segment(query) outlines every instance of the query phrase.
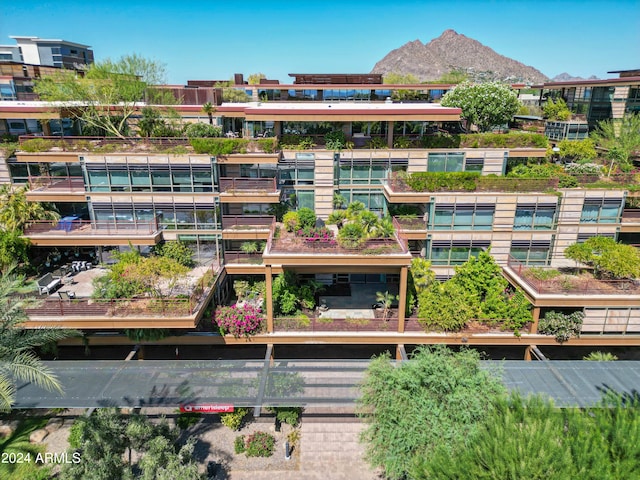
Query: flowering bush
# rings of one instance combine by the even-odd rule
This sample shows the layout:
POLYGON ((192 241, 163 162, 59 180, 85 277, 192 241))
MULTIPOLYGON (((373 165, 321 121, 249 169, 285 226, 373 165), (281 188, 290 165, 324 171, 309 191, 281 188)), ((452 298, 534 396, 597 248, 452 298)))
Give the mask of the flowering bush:
POLYGON ((232 334, 234 337, 247 336, 259 333, 262 329, 264 318, 259 308, 249 304, 241 306, 219 306, 216 310, 214 317, 214 322, 219 328, 222 334, 232 334))
POLYGON ((275 438, 271 435, 269 433, 258 431, 246 437, 245 442, 246 449, 245 452, 247 457, 268 457, 273 454, 275 447, 275 438))
POLYGON ((296 236, 304 238, 305 242, 308 244, 315 244, 321 246, 335 246, 337 242, 332 231, 326 227, 307 227, 296 230, 296 236))

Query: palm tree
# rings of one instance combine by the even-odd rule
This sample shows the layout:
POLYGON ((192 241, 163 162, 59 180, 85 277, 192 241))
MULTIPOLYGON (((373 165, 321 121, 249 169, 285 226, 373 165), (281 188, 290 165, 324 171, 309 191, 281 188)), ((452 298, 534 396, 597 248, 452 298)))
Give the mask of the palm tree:
POLYGON ((386 321, 388 316, 389 311, 393 303, 393 301, 399 298, 399 296, 393 295, 386 291, 384 292, 376 292, 376 302, 381 303, 384 309, 383 312, 383 320, 386 321))
POLYGON ((27 319, 24 309, 28 306, 29 302, 15 295, 34 289, 29 285, 25 285, 24 277, 14 274, 15 266, 10 266, 0 277, 0 411, 9 411, 15 400, 16 380, 31 382, 50 391, 62 391, 61 385, 49 368, 45 366, 32 350, 38 347, 78 334, 78 332, 71 330, 47 328, 27 329, 20 325, 27 319))
POLYGON ((213 125, 213 115, 217 110, 215 106, 210 102, 206 102, 202 107, 202 112, 208 115, 210 125, 213 125))

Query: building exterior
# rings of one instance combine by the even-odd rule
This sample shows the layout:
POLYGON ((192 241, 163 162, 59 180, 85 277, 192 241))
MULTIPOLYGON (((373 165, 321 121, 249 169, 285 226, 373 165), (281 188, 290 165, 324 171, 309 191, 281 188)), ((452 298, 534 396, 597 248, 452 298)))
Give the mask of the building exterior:
POLYGON ((0 61, 6 61, 23 63, 32 65, 49 66, 71 69, 80 69, 85 65, 93 63, 94 59, 93 52, 90 47, 86 45, 59 39, 44 39, 32 36, 9 36, 16 41, 16 45, 0 45, 0 61))
MULTIPOLYGON (((382 285, 399 292, 398 318, 385 326, 386 335, 363 330, 361 335, 330 338, 313 330, 311 337, 334 343, 461 343, 461 337, 437 337, 418 331, 415 320, 405 316, 408 269, 414 256, 430 260, 439 279, 450 278, 455 267, 487 248, 503 268, 506 279, 522 288, 534 307, 534 323, 549 308, 583 308, 589 320, 584 331, 625 335, 621 342, 635 342, 640 331, 640 293, 611 291, 585 296, 582 292, 550 293, 527 280, 522 269, 565 265, 564 248, 595 235, 618 238, 621 233, 640 234, 640 222, 625 207, 631 195, 624 187, 584 188, 596 179, 581 179, 579 187, 560 188, 557 179, 513 179, 504 177, 508 163, 527 159, 544 159, 547 149, 532 146, 424 148, 423 139, 460 122, 460 109, 444 108, 434 102, 393 103, 388 99, 399 86, 380 86, 386 90, 373 99, 371 84, 305 84, 303 91, 314 92, 314 101, 289 100, 218 105, 214 116, 229 135, 229 143, 240 146, 228 154, 154 152, 144 138, 108 149, 19 152, 8 160, 0 181, 30 184, 29 201, 54 202, 64 217, 74 218, 65 226, 36 223, 24 232, 36 248, 94 251, 103 262, 108 258, 110 249, 128 248, 129 244, 144 250, 164 240, 180 240, 191 247, 199 264, 220 269, 217 286, 206 294, 221 302, 234 278, 256 276, 266 281, 267 335, 258 340, 265 343, 295 343, 305 339, 289 335, 287 323, 274 318, 271 298, 273 276, 287 269, 327 285, 382 285), (388 240, 359 250, 292 248, 276 226, 273 207, 288 201, 293 208, 310 207, 324 221, 336 207, 335 197, 362 202, 367 209, 383 217, 408 207, 415 213, 411 216, 395 214, 395 234, 388 240), (416 172, 469 172, 474 174, 472 187, 417 191, 408 185, 406 176, 416 172), (326 132, 342 131, 351 148, 322 148, 326 132), (286 148, 297 137, 304 137, 317 146, 306 150, 286 148), (368 99, 341 99, 344 91, 369 92, 368 99), (261 247, 250 253, 243 247, 249 241, 261 247)), ((54 319, 51 311, 32 312, 31 325, 60 324, 87 329, 163 326, 168 328, 193 328, 202 318, 202 309, 153 320, 134 315, 118 318, 98 312, 93 319, 61 303, 54 319)), ((490 336, 466 338, 472 344, 520 344, 525 347, 554 340, 535 335, 524 342, 520 337, 490 336)), ((0 105, 0 118, 45 118, 46 107, 0 105)), ((185 121, 208 121, 199 104, 176 107, 185 121)), ((278 85, 243 86, 260 95, 259 88, 275 97, 278 85)), ((586 336, 585 345, 612 341, 601 336, 586 336)))
POLYGON ((541 101, 550 96, 554 98, 563 98, 572 112, 579 115, 584 115, 591 129, 595 128, 599 121, 613 119, 621 119, 625 113, 640 112, 640 77, 638 70, 626 70, 624 71, 612 71, 607 73, 620 73, 619 78, 599 80, 588 80, 557 82, 547 82, 541 85, 536 85, 531 88, 540 89, 541 101))

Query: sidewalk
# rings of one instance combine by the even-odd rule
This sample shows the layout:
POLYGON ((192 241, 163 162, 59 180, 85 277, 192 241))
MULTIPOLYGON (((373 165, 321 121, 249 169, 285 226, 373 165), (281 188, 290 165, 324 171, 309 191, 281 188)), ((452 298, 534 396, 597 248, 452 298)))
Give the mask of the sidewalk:
POLYGON ((356 419, 350 418, 339 419, 304 419, 301 428, 299 471, 272 471, 264 472, 231 470, 228 475, 229 480, 373 480, 379 479, 375 472, 371 471, 367 463, 363 460, 364 448, 358 441, 358 437, 364 425, 356 419))

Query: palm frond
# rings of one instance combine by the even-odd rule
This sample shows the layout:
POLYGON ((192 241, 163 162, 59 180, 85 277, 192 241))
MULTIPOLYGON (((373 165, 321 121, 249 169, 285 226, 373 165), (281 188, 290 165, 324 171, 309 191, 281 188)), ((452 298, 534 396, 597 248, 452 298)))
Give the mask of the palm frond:
POLYGON ((12 381, 0 372, 0 411, 5 412, 10 411, 14 401, 15 397, 15 385, 12 381))
POLYGON ((12 358, 12 362, 8 363, 7 368, 16 379, 33 383, 47 390, 52 391, 62 392, 61 384, 49 368, 44 365, 36 355, 31 352, 21 352, 12 358))

